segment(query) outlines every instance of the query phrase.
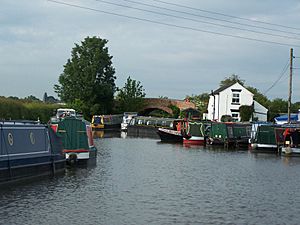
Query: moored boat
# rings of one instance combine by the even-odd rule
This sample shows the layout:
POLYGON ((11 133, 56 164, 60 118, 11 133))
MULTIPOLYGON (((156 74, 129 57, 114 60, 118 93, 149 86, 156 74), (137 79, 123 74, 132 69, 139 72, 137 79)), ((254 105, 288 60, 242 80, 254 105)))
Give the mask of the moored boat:
POLYGON ((182 126, 183 142, 184 144, 193 145, 205 145, 206 143, 205 129, 207 124, 206 125, 203 121, 199 121, 187 120, 185 121, 183 121, 182 126))
POLYGON ((223 145, 224 147, 241 148, 247 148, 248 150, 249 140, 251 136, 251 124, 247 123, 229 122, 212 122, 209 134, 209 138, 207 140, 207 144, 214 145, 223 145))
POLYGON ((95 115, 92 117, 91 126, 93 131, 104 130, 120 130, 123 116, 122 114, 117 114, 115 115, 95 115))
POLYGON ((158 133, 158 129, 161 128, 167 129, 174 130, 174 121, 176 121, 176 119, 172 118, 164 118, 154 117, 138 116, 131 119, 131 120, 127 128, 127 135, 133 137, 149 138, 160 139, 160 137, 158 133))
POLYGON ((97 150, 94 145, 91 126, 90 123, 80 117, 67 115, 59 117, 59 114, 55 117, 51 118, 51 128, 55 131, 58 136, 62 138, 63 151, 66 160, 68 164, 75 164, 86 163, 89 161, 96 160, 97 150))
POLYGON ((253 123, 252 126, 252 130, 250 142, 251 151, 257 153, 278 153, 278 145, 276 139, 276 132, 280 127, 281 126, 270 123, 253 123))
POLYGON ((62 147, 58 138, 52 130, 48 126, 36 123, 32 121, 0 121, 0 128, 0 182, 16 180, 37 176, 55 174, 59 172, 63 172, 65 167, 65 160, 62 154, 62 147))
POLYGON ((280 148, 281 154, 284 156, 300 156, 300 128, 292 127, 287 127, 278 131, 281 133, 280 137, 282 138, 282 142, 278 144, 282 144, 280 148))
POLYGON ((181 127, 183 120, 181 119, 173 119, 173 120, 169 125, 167 128, 159 127, 157 131, 157 133, 159 136, 162 142, 183 142, 183 136, 181 132, 181 127))
POLYGON ((121 126, 121 130, 123 131, 127 131, 127 127, 129 123, 132 118, 137 116, 139 114, 136 112, 124 112, 122 119, 121 126))

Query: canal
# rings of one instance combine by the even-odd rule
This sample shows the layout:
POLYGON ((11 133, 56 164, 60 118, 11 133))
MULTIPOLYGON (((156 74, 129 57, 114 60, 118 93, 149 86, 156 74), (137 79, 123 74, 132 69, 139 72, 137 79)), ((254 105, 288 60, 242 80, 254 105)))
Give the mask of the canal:
POLYGON ((300 220, 300 158, 288 158, 267 154, 254 154, 247 151, 226 151, 222 149, 198 147, 185 147, 179 144, 163 144, 159 141, 152 139, 122 138, 116 137, 94 139, 98 149, 97 165, 85 168, 67 169, 65 174, 52 178, 45 178, 1 187, 0 196, 0 224, 54 224, 102 224, 106 225, 135 224, 298 224, 300 220))

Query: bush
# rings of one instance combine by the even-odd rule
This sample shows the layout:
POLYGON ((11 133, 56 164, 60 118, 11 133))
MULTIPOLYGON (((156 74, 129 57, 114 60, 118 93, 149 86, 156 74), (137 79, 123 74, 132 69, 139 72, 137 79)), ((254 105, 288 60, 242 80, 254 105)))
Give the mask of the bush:
POLYGON ((5 120, 33 120, 35 121, 39 119, 42 123, 47 123, 55 110, 60 107, 59 105, 55 104, 48 104, 40 102, 31 102, 2 97, 0 97, 0 119, 5 120))

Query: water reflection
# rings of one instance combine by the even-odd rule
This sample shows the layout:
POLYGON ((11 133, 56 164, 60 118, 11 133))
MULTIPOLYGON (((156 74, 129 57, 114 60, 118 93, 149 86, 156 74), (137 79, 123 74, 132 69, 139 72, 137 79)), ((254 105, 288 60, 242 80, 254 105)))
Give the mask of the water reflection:
POLYGON ((115 129, 117 130, 107 130, 95 131, 91 132, 93 133, 93 137, 94 139, 101 138, 121 138, 122 136, 121 137, 122 131, 121 133, 120 129, 115 129))

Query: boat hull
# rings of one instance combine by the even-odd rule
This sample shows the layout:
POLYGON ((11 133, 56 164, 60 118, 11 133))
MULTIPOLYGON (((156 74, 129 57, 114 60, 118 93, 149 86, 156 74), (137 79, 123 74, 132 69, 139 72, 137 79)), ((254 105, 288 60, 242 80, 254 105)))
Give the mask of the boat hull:
POLYGON ((266 144, 252 143, 250 146, 251 151, 255 153, 278 153, 278 146, 273 144, 266 144))
POLYGON ((202 137, 193 136, 189 138, 183 138, 183 142, 184 144, 193 145, 205 145, 205 139, 206 138, 202 137))
POLYGON ((300 154, 300 148, 288 147, 282 147, 281 150, 281 155, 286 156, 298 156, 299 158, 300 154))
POLYGON ((59 138, 55 135, 53 131, 44 125, 23 123, 10 123, 1 123, 0 136, 1 134, 0 155, 0 182, 4 182, 30 178, 32 177, 55 174, 64 171, 65 167, 65 161, 62 152, 62 146, 58 144, 54 144, 55 141, 59 142, 59 138))
POLYGON ((183 142, 183 137, 179 131, 162 128, 159 128, 157 132, 161 140, 161 141, 166 142, 179 142, 179 143, 183 142))

